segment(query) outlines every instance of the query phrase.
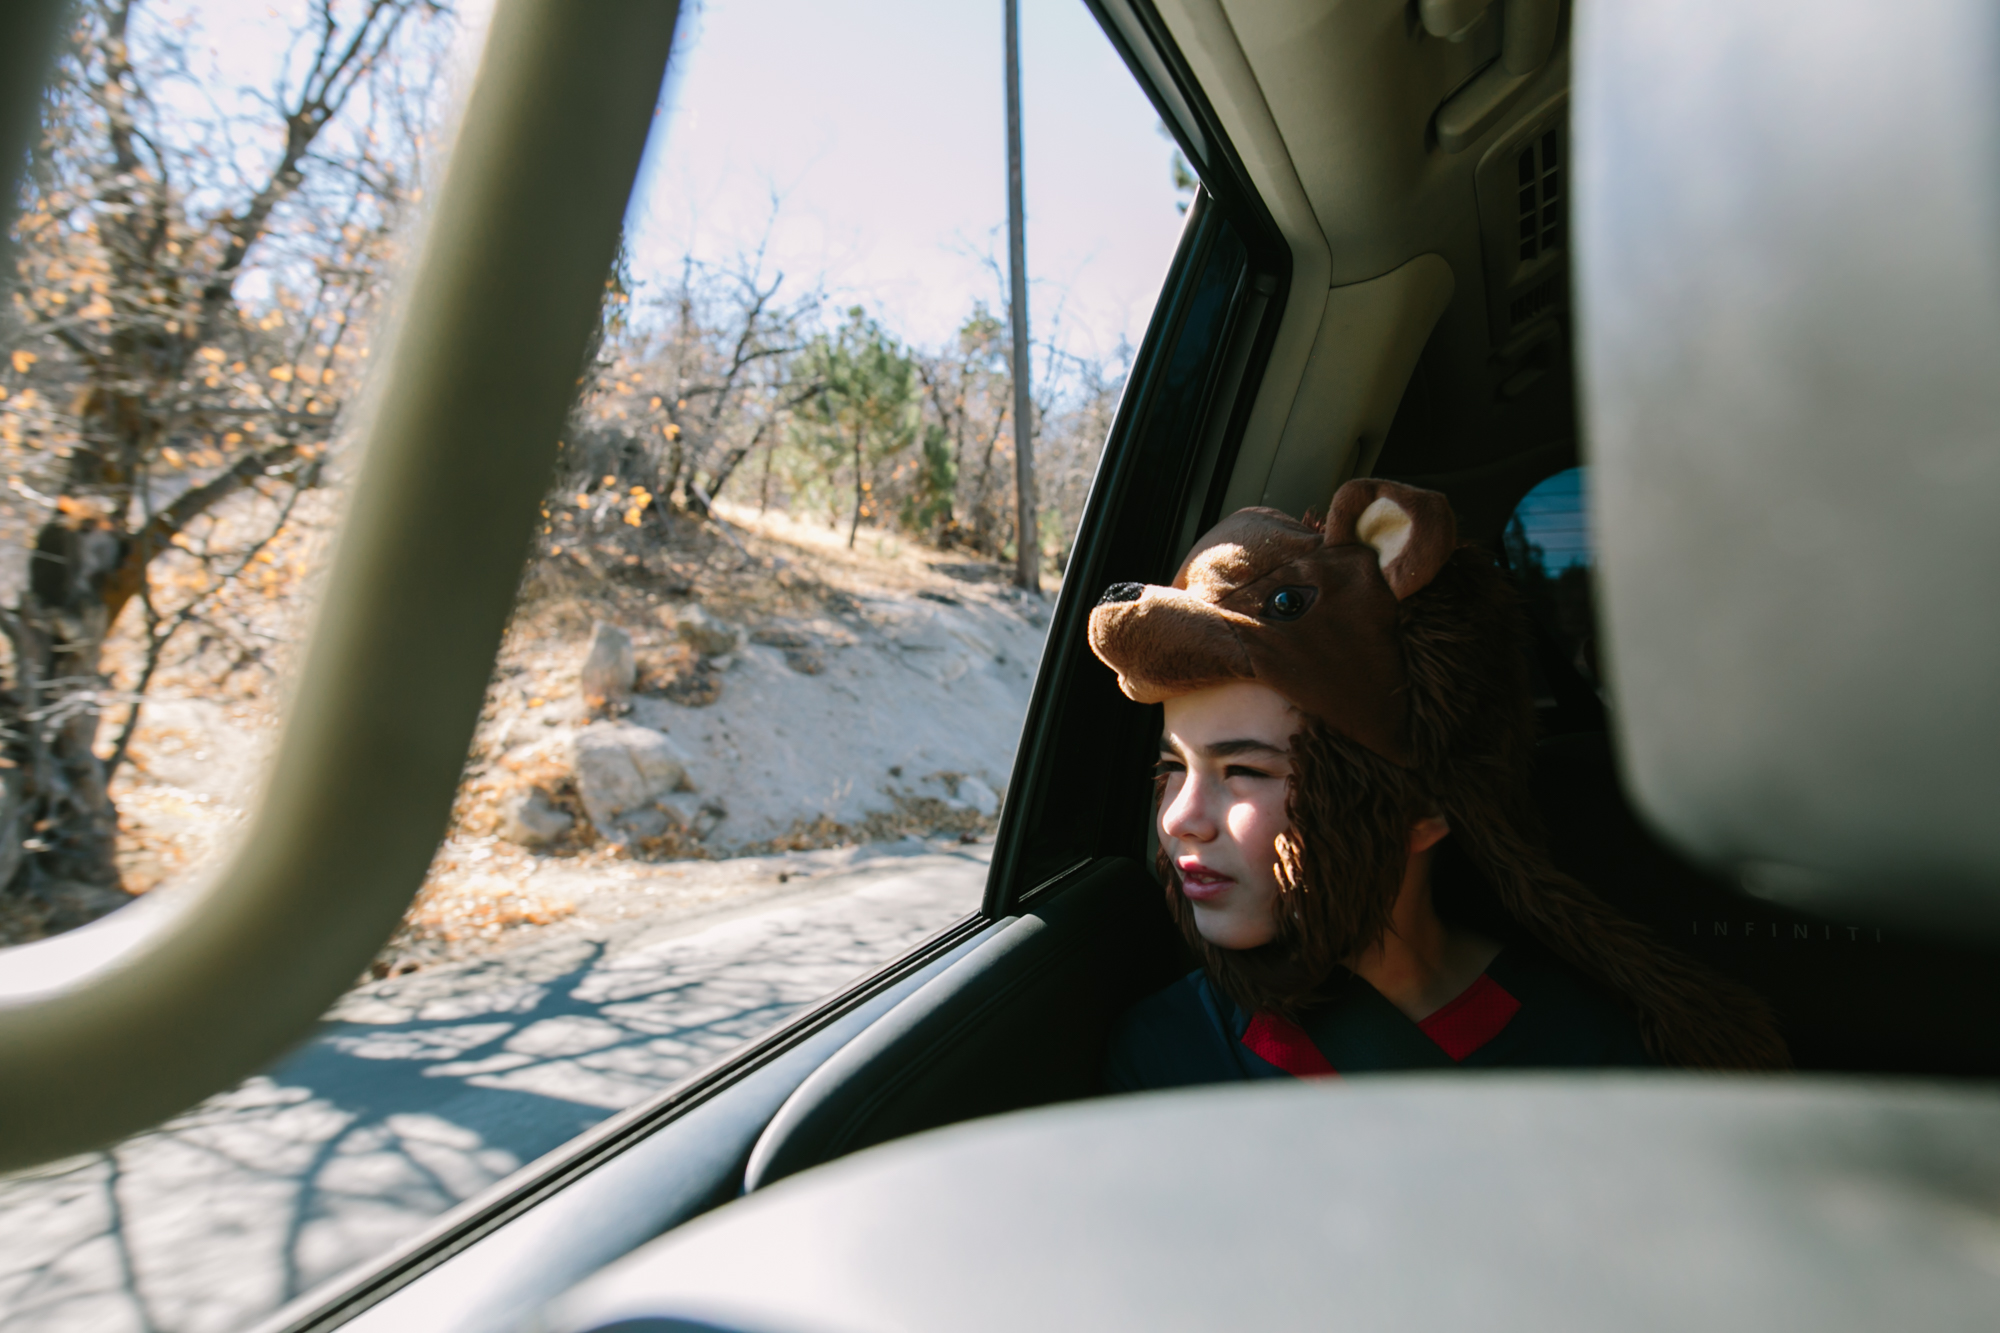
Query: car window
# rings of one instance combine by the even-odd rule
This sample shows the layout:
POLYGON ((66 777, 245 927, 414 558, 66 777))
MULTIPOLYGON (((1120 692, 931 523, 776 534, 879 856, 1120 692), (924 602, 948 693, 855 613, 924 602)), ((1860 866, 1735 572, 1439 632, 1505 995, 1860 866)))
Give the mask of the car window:
MULTIPOLYGON (((1536 663, 1543 677, 1567 672, 1596 689, 1600 682, 1592 591, 1593 557, 1583 467, 1573 467, 1542 480, 1519 501, 1504 530, 1505 551, 1537 637, 1536 663)), ((1555 683, 1543 679, 1542 690, 1552 689, 1555 683)))
MULTIPOLYGON (((849 15, 784 0, 707 3, 685 20, 659 124, 451 820, 420 897, 367 973, 293 1056, 153 1132, 0 1185, 0 1318, 173 1328, 238 1327, 398 1240, 583 1130, 687 1078, 978 910, 1024 712, 1099 450, 1182 224, 1171 153, 1150 107, 1082 6, 1028 5, 1023 21, 1034 463, 1030 534, 1043 590, 1019 589, 1000 20, 908 5, 849 15)), ((9 696, 78 793, 58 817, 25 806, 24 753, 0 772, 0 929, 9 943, 59 933, 203 874, 244 821, 339 509, 359 395, 479 31, 420 2, 341 9, 324 40, 311 4, 87 6, 56 86, 16 242, 24 296, 0 331, 9 696), (105 458, 140 362, 93 379, 97 340, 170 356, 142 439, 105 458), (284 95, 327 125, 304 157, 285 159, 284 95), (267 227, 232 249, 266 179, 286 185, 267 227), (125 231, 137 196, 164 219, 155 245, 125 231), (357 40, 371 79, 345 84, 327 70, 357 40), (21 705, 28 671, 61 692, 21 705), (120 128, 143 93, 142 137, 120 128)))

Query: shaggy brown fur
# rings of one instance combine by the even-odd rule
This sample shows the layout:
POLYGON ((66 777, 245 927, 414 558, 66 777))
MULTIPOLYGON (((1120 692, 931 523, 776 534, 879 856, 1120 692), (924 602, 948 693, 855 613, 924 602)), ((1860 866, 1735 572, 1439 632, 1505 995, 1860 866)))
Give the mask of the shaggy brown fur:
MULTIPOLYGON (((1346 513, 1346 527, 1318 531, 1269 508, 1242 509, 1209 531, 1189 554, 1171 586, 1116 585, 1092 612, 1088 633, 1093 652, 1119 672, 1121 690, 1140 702, 1156 702, 1235 679, 1259 681, 1395 762, 1407 762, 1404 687, 1396 638, 1397 594, 1383 573, 1384 559, 1355 532, 1362 525, 1396 550, 1387 564, 1409 590, 1429 580, 1442 557, 1434 549, 1441 539, 1455 546, 1455 530, 1442 495, 1398 486, 1379 511, 1373 524, 1360 523, 1362 510, 1346 513), (1296 612, 1282 615, 1271 603, 1281 593, 1296 600, 1296 612)), ((1351 481, 1336 496, 1364 498, 1351 481)))
POLYGON ((1541 945, 1621 999, 1635 1018, 1648 1049, 1665 1064, 1704 1069, 1788 1068, 1789 1057, 1771 1012, 1759 997, 1656 941, 1550 863, 1527 785, 1534 740, 1534 719, 1520 647, 1523 622, 1512 590, 1484 552, 1458 548, 1427 587, 1400 602, 1399 636, 1408 686, 1409 767, 1398 765, 1314 719, 1294 739, 1289 809, 1293 830, 1280 838, 1278 938, 1256 951, 1220 950, 1202 940, 1171 868, 1162 856, 1170 909, 1217 984, 1246 1010, 1297 1010, 1310 1002, 1344 960, 1375 943, 1387 928, 1406 862, 1408 830, 1419 817, 1440 812, 1508 915, 1541 945))

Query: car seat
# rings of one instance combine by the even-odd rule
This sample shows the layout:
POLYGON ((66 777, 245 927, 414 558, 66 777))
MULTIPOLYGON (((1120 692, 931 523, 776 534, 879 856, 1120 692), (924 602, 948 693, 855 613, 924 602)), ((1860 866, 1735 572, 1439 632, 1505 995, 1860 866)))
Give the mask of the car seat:
POLYGON ((1730 883, 1696 869, 1646 829, 1626 800, 1606 735, 1598 733, 1553 736, 1538 747, 1534 784, 1556 862, 1621 911, 1656 931, 1659 938, 1759 992, 1776 1008, 1796 1061, 1804 1069, 1990 1076, 2000 1072, 2000 993, 1989 965, 1978 955, 1864 920, 1838 921, 1793 912, 1738 892, 1730 883))

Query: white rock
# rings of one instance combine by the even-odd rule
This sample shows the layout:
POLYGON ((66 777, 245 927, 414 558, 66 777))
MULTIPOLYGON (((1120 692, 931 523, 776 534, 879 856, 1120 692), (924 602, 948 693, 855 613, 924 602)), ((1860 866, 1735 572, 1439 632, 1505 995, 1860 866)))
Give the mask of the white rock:
POLYGON ((620 814, 604 832, 606 836, 615 841, 623 841, 658 837, 676 824, 669 812, 658 805, 646 805, 620 814))
POLYGON ((510 841, 526 847, 540 847, 552 842, 570 830, 574 822, 572 816, 556 807, 540 788, 530 788, 510 798, 502 808, 501 834, 510 841))
POLYGON ((698 604, 692 604, 683 609, 678 615, 675 626, 676 635, 702 656, 719 656, 733 651, 741 641, 741 630, 724 620, 711 614, 698 604))
POLYGON ((726 811, 718 801, 689 793, 670 792, 658 796, 651 803, 621 812, 612 821, 605 835, 617 841, 657 838, 672 829, 698 840, 704 840, 726 817, 726 811))
POLYGON ((580 673, 582 695, 592 708, 623 704, 630 699, 636 676, 636 662, 630 636, 621 629, 602 621, 596 621, 580 673))
POLYGON ((983 817, 992 815, 999 807, 999 798, 992 788, 977 778, 953 772, 938 772, 919 778, 911 789, 915 795, 938 800, 949 810, 972 810, 983 817))
POLYGON ((665 731, 671 728, 679 716, 684 717, 686 712, 662 699, 640 694, 634 698, 627 720, 631 723, 653 729, 665 731))
POLYGON ((958 781, 957 798, 973 809, 982 817, 990 817, 998 811, 1001 799, 994 790, 977 777, 965 776, 958 781))
POLYGON ((670 794, 659 799, 658 804, 680 828, 698 840, 705 840, 727 817, 727 809, 720 800, 689 794, 670 794))
POLYGON ((652 806, 658 798, 687 784, 686 755, 667 734, 630 723, 603 722, 579 730, 572 743, 572 762, 585 810, 602 835, 621 842, 633 835, 619 824, 620 816, 652 806))

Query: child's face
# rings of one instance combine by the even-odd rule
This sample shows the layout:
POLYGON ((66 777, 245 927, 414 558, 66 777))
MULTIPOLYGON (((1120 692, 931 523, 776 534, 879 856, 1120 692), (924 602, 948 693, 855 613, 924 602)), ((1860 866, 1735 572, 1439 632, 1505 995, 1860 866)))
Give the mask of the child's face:
POLYGON ((1300 726, 1300 715, 1282 697, 1264 686, 1242 681, 1167 700, 1159 763, 1167 779, 1158 815, 1162 847, 1177 868, 1200 935, 1219 948, 1248 949, 1270 942, 1275 933, 1274 910, 1278 895, 1276 837, 1289 827, 1286 805, 1290 739, 1300 726))

